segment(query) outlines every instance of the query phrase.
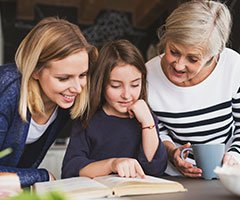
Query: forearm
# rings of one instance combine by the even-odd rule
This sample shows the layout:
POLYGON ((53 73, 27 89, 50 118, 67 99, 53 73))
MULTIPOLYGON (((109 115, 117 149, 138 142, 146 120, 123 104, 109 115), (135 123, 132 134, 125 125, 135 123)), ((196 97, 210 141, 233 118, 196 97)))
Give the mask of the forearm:
POLYGON ((142 132, 142 143, 144 152, 146 157, 149 162, 151 162, 154 156, 159 145, 159 139, 156 130, 156 128, 151 128, 153 129, 143 129, 142 132))
POLYGON ((32 185, 37 182, 41 182, 48 181, 49 179, 49 175, 47 170, 45 169, 26 168, 16 168, 12 167, 0 166, 0 171, 3 172, 8 172, 17 173, 17 174, 19 177, 21 185, 21 187, 28 187, 32 185))
POLYGON ((113 172, 112 165, 113 162, 115 158, 111 158, 109 159, 93 162, 91 163, 81 169, 80 168, 79 174, 80 176, 84 176, 92 178, 100 176, 108 175, 112 173, 113 172))
POLYGON ((167 151, 168 157, 171 162, 173 161, 173 155, 176 148, 176 147, 172 142, 168 141, 165 141, 163 142, 167 151))

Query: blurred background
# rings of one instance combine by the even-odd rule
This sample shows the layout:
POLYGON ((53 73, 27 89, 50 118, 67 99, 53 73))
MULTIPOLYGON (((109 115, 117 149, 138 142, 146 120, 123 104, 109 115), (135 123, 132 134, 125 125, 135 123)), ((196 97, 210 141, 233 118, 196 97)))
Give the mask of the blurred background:
MULTIPOLYGON (((173 9, 178 5, 186 1, 182 0, 96 0, 0 0, 1 23, 0 38, 0 64, 4 63, 13 62, 15 52, 20 42, 23 38, 40 19, 49 16, 58 16, 68 20, 78 25, 83 32, 89 42, 100 48, 106 41, 123 38, 128 39, 138 47, 147 61, 156 54, 156 50, 155 46, 157 42, 157 38, 156 31, 159 26, 163 24, 166 18, 173 9)), ((240 32, 240 1, 234 0, 226 0, 225 2, 231 10, 233 18, 233 27, 230 42, 230 47, 240 52, 240 40, 238 36, 240 32)))
MULTIPOLYGON (((146 61, 157 55, 156 45, 158 41, 156 32, 158 27, 162 25, 171 11, 186 0, 0 0, 0 64, 14 62, 14 58, 16 50, 21 41, 37 22, 43 18, 49 16, 58 16, 78 25, 89 42, 100 48, 106 42, 111 40, 124 38, 129 40, 139 48, 143 55, 146 61)), ((46 168, 54 174, 57 179, 60 179, 61 164, 66 148, 69 135, 65 131, 65 135, 62 133, 48 152, 40 167, 46 168)), ((240 1, 236 0, 226 0, 225 2, 230 9, 233 17, 233 26, 230 38, 229 46, 240 53, 240 41, 239 37, 240 29, 240 1)))

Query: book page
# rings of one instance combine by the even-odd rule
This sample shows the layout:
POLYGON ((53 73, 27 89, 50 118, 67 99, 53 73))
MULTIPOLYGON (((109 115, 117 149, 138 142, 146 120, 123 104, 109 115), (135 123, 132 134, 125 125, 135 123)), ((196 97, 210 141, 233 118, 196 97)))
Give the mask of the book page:
POLYGON ((33 189, 36 192, 40 194, 52 191, 58 191, 66 194, 67 197, 72 200, 74 199, 78 199, 102 197, 109 196, 112 194, 112 190, 106 186, 92 179, 85 177, 73 177, 75 178, 71 178, 46 182, 35 183, 33 189))
POLYGON ((149 176, 145 176, 147 177, 143 179, 141 178, 126 178, 120 177, 117 175, 110 175, 108 176, 99 177, 95 178, 95 180, 109 187, 113 188, 114 194, 117 196, 133 195, 148 194, 167 193, 171 192, 175 192, 186 191, 186 190, 181 184, 177 182, 155 177, 149 176))
POLYGON ((140 178, 130 178, 120 177, 117 175, 109 175, 107 176, 97 177, 93 179, 111 188, 121 185, 127 184, 140 183, 154 183, 152 184, 160 183, 162 184, 167 183, 171 184, 176 182, 164 179, 158 178, 151 176, 145 176, 145 178, 144 179, 140 178))

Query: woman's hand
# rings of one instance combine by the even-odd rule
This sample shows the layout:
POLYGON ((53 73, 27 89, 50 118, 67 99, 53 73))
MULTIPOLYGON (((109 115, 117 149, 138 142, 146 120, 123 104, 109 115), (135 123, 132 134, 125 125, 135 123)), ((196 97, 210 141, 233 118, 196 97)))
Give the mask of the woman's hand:
POLYGON ((240 164, 239 160, 234 157, 234 156, 229 153, 226 153, 224 156, 223 161, 223 165, 233 166, 238 165, 240 165, 240 164))
POLYGON ((56 179, 52 173, 48 171, 49 177, 49 181, 53 181, 56 180, 56 179))
MULTIPOLYGON (((174 165, 178 170, 179 172, 185 176, 192 177, 201 177, 202 173, 202 170, 199 168, 192 166, 194 165, 180 158, 182 157, 180 156, 183 149, 188 148, 192 145, 189 143, 188 143, 184 145, 174 149, 170 152, 169 151, 170 159, 174 165)), ((187 157, 187 155, 184 156, 187 157)))
POLYGON ((112 162, 112 171, 115 173, 119 173, 117 174, 121 177, 124 177, 129 178, 129 177, 133 178, 138 177, 144 178, 145 176, 145 174, 142 168, 136 159, 128 158, 115 158, 112 162))

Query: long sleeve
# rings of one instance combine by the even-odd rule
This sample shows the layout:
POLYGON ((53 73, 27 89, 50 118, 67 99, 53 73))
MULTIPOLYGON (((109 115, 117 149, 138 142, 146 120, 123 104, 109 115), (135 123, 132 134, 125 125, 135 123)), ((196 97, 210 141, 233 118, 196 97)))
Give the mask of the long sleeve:
POLYGON ((50 180, 49 179, 49 175, 46 169, 42 169, 28 168, 19 168, 3 166, 0 166, 0 171, 3 172, 10 172, 17 173, 17 174, 19 177, 21 185, 21 187, 28 187, 36 182, 41 182, 50 180))
POLYGON ((87 129, 82 129, 80 120, 75 120, 72 125, 70 141, 64 158, 62 169, 62 178, 66 178, 70 177, 79 176, 80 169, 93 162, 94 162, 111 158, 133 158, 138 160, 147 174, 159 176, 162 174, 166 166, 167 159, 166 152, 164 145, 160 141, 152 162, 148 162, 143 151, 141 143, 142 139, 141 132, 141 126, 135 118, 122 118, 106 115, 103 110, 99 110, 89 123, 87 129))
POLYGON ((92 162, 94 162, 94 160, 89 159, 90 149, 89 143, 87 139, 85 131, 83 131, 79 120, 78 122, 77 120, 73 122, 73 125, 71 130, 71 134, 70 141, 65 154, 63 162, 62 171, 62 178, 66 178, 79 176, 79 173, 80 169, 92 162))
POLYGON ((161 142, 160 142, 156 152, 151 162, 148 162, 148 161, 144 153, 142 146, 141 146, 138 158, 138 160, 143 169, 146 174, 159 177, 160 176, 163 174, 167 166, 167 153, 164 144, 161 142))
MULTIPOLYGON (((44 157, 47 151, 54 141, 69 117, 68 111, 61 112, 61 114, 58 114, 57 118, 53 124, 52 128, 48 128, 46 134, 48 136, 46 140, 39 150, 40 154, 33 156, 31 162, 27 162, 30 160, 22 161, 21 159, 25 151, 25 143, 27 136, 29 128, 29 123, 22 120, 19 114, 18 110, 20 94, 21 76, 14 64, 8 64, 10 65, 0 66, 0 83, 1 87, 0 88, 0 151, 9 147, 12 148, 12 153, 5 157, 0 159, 0 172, 10 172, 17 173, 20 179, 21 185, 22 187, 26 187, 31 185, 36 182, 49 181, 49 175, 47 169, 37 169, 37 168, 44 157), (25 166, 20 167, 18 163, 24 162, 25 166)), ((28 121, 30 120, 30 113, 27 113, 28 121)), ((35 145, 32 150, 36 152, 35 145)))
POLYGON ((238 154, 239 160, 240 158, 240 125, 240 88, 239 88, 236 95, 235 96, 232 101, 233 113, 234 123, 235 127, 233 135, 232 142, 229 149, 227 150, 230 152, 234 152, 234 154, 238 154))
MULTIPOLYGON (((148 161, 145 155, 142 144, 141 146, 140 144, 139 156, 138 154, 138 160, 142 167, 145 173, 150 175, 159 177, 160 176, 163 174, 167 166, 167 159, 168 161, 167 153, 165 147, 160 138, 158 137, 159 139, 159 144, 154 156, 151 162, 148 161)), ((155 115, 153 113, 154 123, 155 121, 156 130, 158 135, 159 136, 159 129, 157 126, 159 121, 155 115)))
POLYGON ((13 148, 13 152, 9 155, 5 157, 0 159, 0 172, 12 172, 16 173, 19 177, 21 185, 21 187, 28 187, 36 182, 48 181, 49 180, 49 176, 47 170, 43 169, 28 168, 28 169, 24 168, 20 168, 14 167, 12 166, 17 166, 17 164, 21 156, 21 154, 24 149, 24 140, 26 133, 26 131, 20 131, 25 129, 26 129, 27 125, 22 126, 18 129, 18 126, 15 126, 15 128, 19 130, 19 134, 17 135, 16 136, 17 131, 13 132, 11 131, 7 131, 6 127, 10 127, 8 125, 8 121, 4 115, 0 113, 0 142, 2 149, 9 147, 13 148))

